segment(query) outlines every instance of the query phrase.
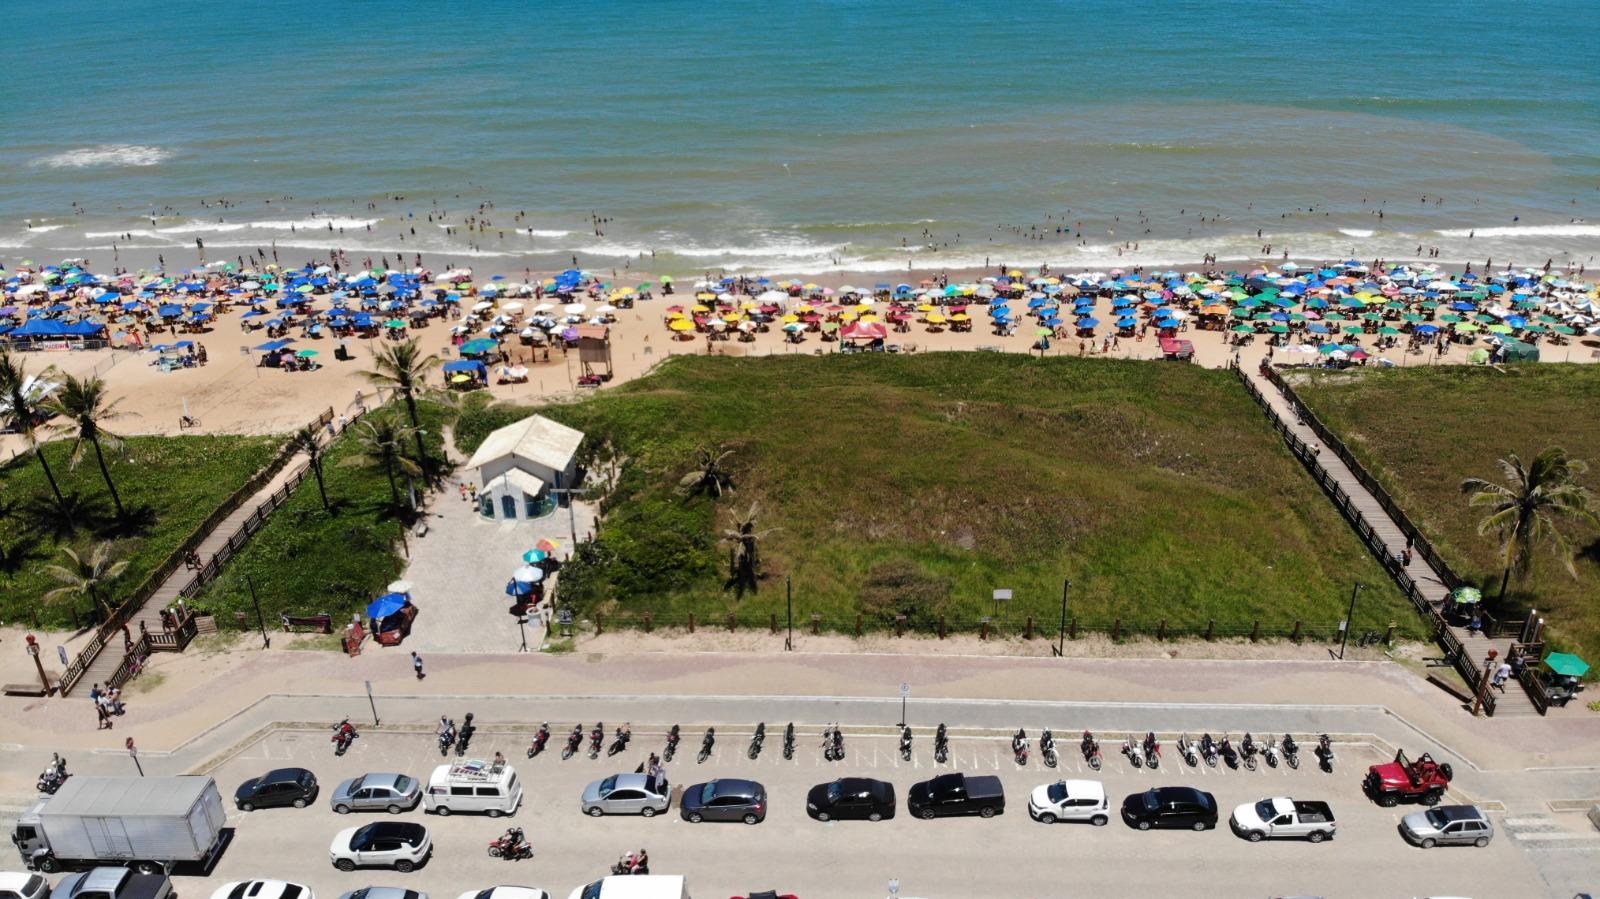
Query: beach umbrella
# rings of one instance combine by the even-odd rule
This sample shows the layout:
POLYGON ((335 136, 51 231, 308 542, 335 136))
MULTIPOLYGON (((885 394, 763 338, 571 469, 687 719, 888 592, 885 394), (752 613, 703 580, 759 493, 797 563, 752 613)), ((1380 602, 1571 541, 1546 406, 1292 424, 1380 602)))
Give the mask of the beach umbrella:
POLYGON ((1241 323, 1234 326, 1231 330, 1237 333, 1254 333, 1255 329, 1251 324, 1241 323))
POLYGON ((695 326, 693 322, 687 319, 682 318, 678 318, 668 322, 668 327, 672 330, 679 332, 684 332, 693 330, 695 326))
POLYGON ((368 605, 366 613, 369 618, 382 619, 394 614, 407 604, 407 598, 403 593, 391 592, 380 597, 368 605))
POLYGON ((514 580, 521 584, 526 584, 530 585, 538 583, 543 580, 544 575, 543 571, 530 565, 526 565, 517 569, 512 576, 514 580))
POLYGON ((297 352, 295 356, 302 358, 309 358, 318 355, 318 351, 314 349, 304 349, 297 352))
POLYGON ((1043 327, 1038 327, 1035 331, 1035 336, 1050 336, 1054 333, 1051 328, 1043 327))
POLYGON ((1578 656, 1570 653, 1551 653, 1543 659, 1546 666, 1555 674, 1572 677, 1583 677, 1590 669, 1590 665, 1578 656))

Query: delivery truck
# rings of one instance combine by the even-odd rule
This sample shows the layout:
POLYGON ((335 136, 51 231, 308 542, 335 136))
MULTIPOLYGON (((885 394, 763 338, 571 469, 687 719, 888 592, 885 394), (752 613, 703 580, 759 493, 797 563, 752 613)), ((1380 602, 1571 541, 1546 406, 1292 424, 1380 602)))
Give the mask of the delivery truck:
POLYGON ((167 873, 177 863, 197 863, 207 868, 222 845, 225 818, 221 798, 213 778, 201 776, 149 777, 90 777, 78 775, 68 780, 55 795, 39 797, 19 818, 11 838, 28 868, 50 873, 62 870, 82 870, 107 865, 125 866, 145 874, 167 873))

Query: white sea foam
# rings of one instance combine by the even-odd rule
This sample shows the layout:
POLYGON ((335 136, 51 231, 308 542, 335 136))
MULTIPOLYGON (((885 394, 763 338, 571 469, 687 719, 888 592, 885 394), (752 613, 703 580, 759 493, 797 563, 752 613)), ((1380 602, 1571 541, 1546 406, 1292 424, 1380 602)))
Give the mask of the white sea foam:
POLYGON ((527 228, 529 229, 518 229, 518 233, 526 234, 532 237, 559 238, 567 236, 572 232, 564 230, 546 230, 527 228))
POLYGON ((148 229, 129 229, 121 231, 97 231, 84 233, 85 239, 121 238, 125 235, 154 239, 159 239, 161 235, 157 231, 148 229))
POLYGON ((50 225, 34 225, 28 230, 32 233, 46 233, 58 230, 64 227, 64 225, 56 224, 50 225))
POLYGON ((296 220, 274 220, 231 222, 212 222, 193 220, 180 225, 170 226, 155 229, 158 234, 196 234, 236 232, 243 230, 271 230, 282 231, 329 230, 330 225, 336 230, 342 228, 363 228, 379 223, 379 219, 337 218, 312 218, 296 220))
POLYGON ((1473 229, 1448 229, 1434 232, 1440 236, 1455 237, 1515 238, 1520 237, 1600 237, 1600 225, 1583 223, 1493 227, 1473 229))
POLYGON ((128 167, 144 167, 157 165, 173 156, 173 151, 162 147, 124 144, 104 144, 91 147, 81 147, 32 160, 31 165, 52 168, 128 167))
POLYGON ((1362 238, 1372 237, 1375 232, 1369 229, 1341 228, 1338 232, 1351 237, 1362 238))

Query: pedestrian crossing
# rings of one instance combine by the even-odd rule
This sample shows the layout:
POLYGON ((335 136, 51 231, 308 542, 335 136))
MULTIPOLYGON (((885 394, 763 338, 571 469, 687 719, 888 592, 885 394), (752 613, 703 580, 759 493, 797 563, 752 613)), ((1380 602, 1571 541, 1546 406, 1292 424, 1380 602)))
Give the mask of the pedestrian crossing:
POLYGON ((1587 832, 1570 830, 1548 814, 1538 813, 1518 813, 1502 820, 1501 826, 1508 836, 1524 848, 1531 850, 1555 850, 1600 852, 1600 831, 1591 830, 1587 832))

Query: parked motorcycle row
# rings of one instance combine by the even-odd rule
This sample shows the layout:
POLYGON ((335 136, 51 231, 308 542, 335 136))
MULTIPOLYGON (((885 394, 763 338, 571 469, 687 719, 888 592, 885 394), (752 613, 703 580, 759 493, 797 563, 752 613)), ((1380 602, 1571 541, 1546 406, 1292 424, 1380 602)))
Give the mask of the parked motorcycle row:
MULTIPOLYGON (((1300 744, 1288 733, 1258 741, 1250 731, 1245 733, 1236 747, 1229 733, 1216 740, 1208 731, 1197 742, 1184 732, 1174 744, 1179 758, 1191 769, 1200 765, 1255 771, 1264 763, 1268 768, 1300 766, 1300 744)), ((1133 768, 1158 770, 1162 763, 1162 745, 1152 731, 1143 735, 1129 734, 1119 748, 1133 768)), ((588 733, 588 758, 598 760, 603 747, 608 758, 626 751, 631 740, 631 727, 627 723, 615 729, 609 747, 605 746, 606 728, 599 722, 588 733)), ((462 755, 473 731, 471 712, 458 732, 450 719, 442 719, 438 745, 443 756, 453 747, 462 755)), ((836 722, 823 728, 820 747, 824 761, 842 761, 846 754, 843 730, 836 722)), ((1084 730, 1080 743, 1080 754, 1091 769, 1100 770, 1104 761, 1099 741, 1091 731, 1084 730)), ((1047 768, 1057 768, 1061 761, 1052 730, 1046 727, 1038 737, 1038 752, 1047 768)), ((1332 773, 1336 757, 1329 734, 1320 734, 1313 751, 1322 771, 1332 773)), ((1024 727, 1011 736, 1011 749, 1016 765, 1027 765, 1033 745, 1024 727)), ((937 764, 948 764, 950 749, 946 725, 940 722, 934 734, 933 758, 937 764)), ((561 759, 568 760, 582 750, 585 726, 576 723, 569 734, 561 759)), ((550 737, 550 722, 542 722, 527 750, 528 759, 543 753, 550 737)), ((759 722, 745 751, 750 760, 757 760, 764 749, 766 723, 759 722)), ((901 724, 898 751, 903 761, 912 760, 915 737, 911 726, 901 724)), ((339 725, 333 738, 341 755, 356 735, 348 719, 339 725)), ((791 722, 784 728, 781 751, 784 760, 792 760, 796 750, 795 725, 791 722)), ((716 741, 715 727, 706 728, 696 762, 702 764, 712 756, 716 741)), ((674 724, 667 734, 662 760, 672 762, 680 740, 680 725, 674 724)), ((44 790, 52 769, 40 777, 40 790, 44 790)))

